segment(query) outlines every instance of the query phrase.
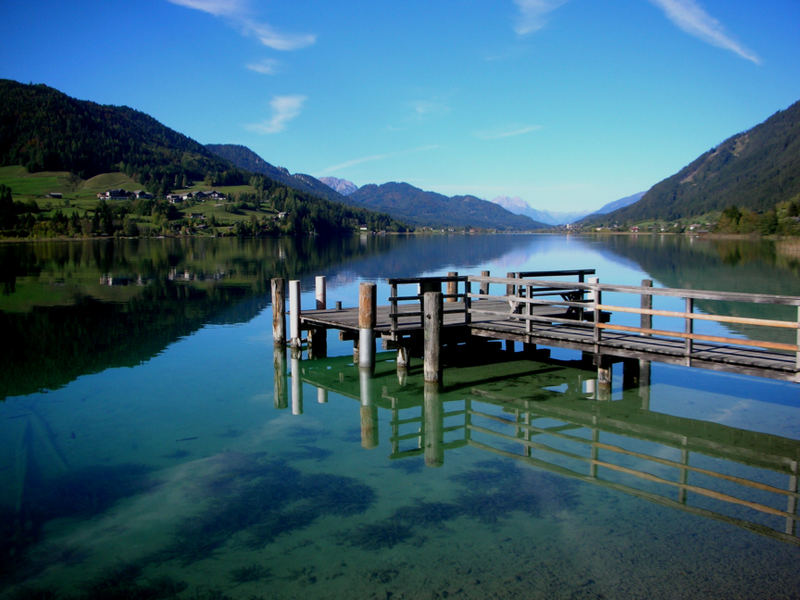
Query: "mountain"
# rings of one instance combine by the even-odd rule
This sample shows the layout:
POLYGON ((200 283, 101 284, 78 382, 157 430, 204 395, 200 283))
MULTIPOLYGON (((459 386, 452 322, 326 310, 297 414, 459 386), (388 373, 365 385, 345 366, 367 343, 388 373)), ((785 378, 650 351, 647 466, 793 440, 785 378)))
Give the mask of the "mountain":
POLYGON ((347 201, 357 206, 386 213, 395 218, 416 226, 455 227, 472 227, 505 230, 530 230, 543 228, 547 226, 522 215, 515 215, 498 205, 469 195, 449 197, 436 193, 422 190, 406 183, 391 182, 380 185, 372 184, 363 186, 347 197, 347 201))
POLYGON ((638 193, 610 202, 591 214, 594 215, 606 214, 628 206, 640 200, 644 196, 646 192, 638 192, 638 193))
POLYGON ((226 144, 207 144, 206 148, 214 154, 232 163, 238 167, 253 173, 260 174, 294 189, 336 202, 344 202, 342 196, 329 186, 310 175, 297 173, 292 175, 286 168, 273 166, 247 147, 242 145, 226 144))
POLYGON ((766 213, 782 202, 800 201, 800 101, 775 114, 762 123, 742 133, 736 134, 703 154, 675 174, 656 184, 636 203, 602 216, 585 219, 586 224, 614 222, 627 223, 656 219, 671 220, 701 215, 734 207, 758 213, 766 213))
POLYGON ((28 85, 5 79, 0 81, 0 165, 24 165, 31 172, 44 171, 68 171, 86 179, 101 173, 123 171, 151 191, 164 193, 175 187, 182 187, 186 181, 202 180, 208 176, 217 184, 238 184, 246 182, 246 175, 227 161, 220 159, 199 143, 165 126, 146 114, 128 107, 103 105, 75 99, 45 85, 28 85))
POLYGON ((551 225, 560 225, 573 222, 587 215, 587 211, 557 212, 534 209, 525 201, 518 197, 512 197, 503 196, 492 199, 492 202, 496 203, 512 213, 527 216, 534 220, 551 225))
POLYGON ((347 180, 334 177, 322 177, 320 180, 340 194, 348 196, 357 190, 359 188, 355 184, 347 180))
MULTIPOLYGON (((168 233, 181 230, 184 213, 163 199, 167 192, 203 181, 210 186, 249 184, 254 174, 211 152, 208 148, 160 123, 148 115, 127 107, 109 106, 75 99, 45 85, 27 85, 0 78, 0 166, 24 165, 30 173, 44 170, 65 171, 85 179, 101 174, 121 171, 159 197, 134 216, 147 230, 168 233)), ((316 234, 322 237, 338 236, 365 227, 374 231, 405 231, 407 226, 384 215, 346 205, 339 194, 309 175, 293 175, 288 185, 267 175, 252 191, 237 194, 236 204, 211 215, 228 232, 243 236, 316 234), (249 212, 252 219, 231 219, 232 211, 249 212)), ((0 191, 0 234, 21 237, 32 235, 77 235, 84 230, 96 234, 111 235, 122 231, 126 218, 139 209, 126 202, 103 203, 93 210, 94 217, 82 216, 88 224, 85 229, 76 210, 40 215, 37 203, 25 204, 13 201, 14 184, 8 187, 4 183, 0 191)))

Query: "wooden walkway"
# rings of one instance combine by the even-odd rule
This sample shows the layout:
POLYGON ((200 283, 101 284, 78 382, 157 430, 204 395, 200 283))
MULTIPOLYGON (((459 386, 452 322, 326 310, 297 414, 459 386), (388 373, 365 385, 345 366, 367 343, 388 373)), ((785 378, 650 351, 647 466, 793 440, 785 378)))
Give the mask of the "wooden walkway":
MULTIPOLYGON (((387 305, 374 306, 374 336, 382 338, 388 347, 407 348, 420 347, 428 308, 425 304, 426 294, 438 292, 441 314, 442 343, 480 338, 578 350, 592 355, 599 369, 609 369, 610 362, 622 360, 653 361, 800 382, 800 297, 659 288, 651 287, 646 280, 642 286, 621 286, 583 280, 593 269, 571 271, 548 271, 510 274, 506 277, 460 276, 390 279, 391 292, 387 305), (704 302, 704 307, 715 304, 783 305, 799 317, 794 320, 766 319, 700 312, 695 309, 695 302, 704 302), (763 339, 695 333, 696 322, 719 322, 725 327, 744 326, 766 332, 763 339), (671 300, 670 310, 653 307, 653 298, 671 300), (615 305, 603 303, 603 295, 614 295, 615 305), (415 286, 411 292, 401 296, 403 286, 415 286), (631 315, 639 316, 638 326, 630 325, 631 315), (659 328, 653 326, 653 318, 659 319, 659 328), (683 310, 675 309, 676 298, 683 310), (579 281, 562 279, 577 276, 579 281), (543 280, 542 276, 562 278, 543 280)), ((312 331, 341 330, 343 338, 357 340, 361 329, 357 307, 299 311, 299 329, 312 331)))

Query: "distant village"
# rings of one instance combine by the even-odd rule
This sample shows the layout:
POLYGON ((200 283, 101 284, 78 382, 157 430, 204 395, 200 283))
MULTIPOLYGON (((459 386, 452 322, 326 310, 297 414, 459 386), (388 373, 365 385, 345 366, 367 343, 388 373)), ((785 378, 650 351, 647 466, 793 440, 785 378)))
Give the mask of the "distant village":
MULTIPOLYGON (((208 200, 227 200, 226 194, 213 190, 210 191, 204 191, 190 192, 183 194, 167 194, 166 199, 172 204, 177 204, 190 201, 200 202, 208 200)), ((116 200, 145 199, 153 199, 154 195, 142 190, 130 191, 121 188, 117 189, 111 189, 97 194, 98 200, 105 200, 109 201, 116 200)))

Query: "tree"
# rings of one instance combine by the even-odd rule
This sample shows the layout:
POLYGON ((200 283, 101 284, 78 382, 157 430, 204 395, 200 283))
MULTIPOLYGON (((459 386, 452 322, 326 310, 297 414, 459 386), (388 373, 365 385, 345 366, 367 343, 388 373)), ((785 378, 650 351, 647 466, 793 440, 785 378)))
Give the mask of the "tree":
POLYGON ((17 222, 17 216, 15 204, 13 200, 12 191, 10 187, 0 184, 0 229, 13 229, 17 222))

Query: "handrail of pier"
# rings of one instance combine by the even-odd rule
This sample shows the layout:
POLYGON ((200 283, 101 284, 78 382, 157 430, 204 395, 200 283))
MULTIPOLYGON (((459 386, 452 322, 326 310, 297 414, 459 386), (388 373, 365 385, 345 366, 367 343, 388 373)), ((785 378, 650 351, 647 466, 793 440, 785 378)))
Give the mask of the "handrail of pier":
POLYGON ((451 303, 462 302, 455 308, 443 308, 443 313, 464 313, 464 322, 469 322, 470 290, 469 276, 464 275, 460 276, 456 273, 449 273, 448 275, 401 278, 391 278, 387 279, 391 291, 388 300, 390 304, 390 331, 393 338, 399 329, 399 317, 419 317, 422 324, 424 317, 424 309, 423 305, 424 293, 430 291, 440 291, 443 283, 447 285, 447 290, 442 296, 445 302, 451 303), (420 308, 416 311, 406 311, 400 312, 398 302, 416 302, 420 308), (417 294, 398 295, 400 285, 417 285, 417 294), (459 293, 458 288, 459 283, 464 283, 464 291, 459 293))
POLYGON ((487 291, 490 283, 506 285, 506 294, 497 295, 486 293, 470 294, 472 300, 500 300, 509 303, 509 311, 486 310, 479 302, 474 303, 469 311, 473 319, 478 315, 505 317, 525 321, 526 331, 530 333, 534 322, 568 323, 574 326, 592 327, 594 344, 598 344, 603 340, 602 331, 615 331, 645 337, 673 338, 684 341, 686 362, 692 359, 694 341, 700 341, 720 345, 732 345, 794 353, 796 357, 796 370, 800 372, 800 297, 794 296, 702 290, 607 284, 596 282, 570 282, 512 277, 469 276, 470 283, 480 285, 482 291, 487 291), (797 319, 792 321, 694 312, 696 300, 798 306, 797 319), (695 321, 709 321, 727 324, 755 326, 774 329, 793 329, 797 331, 796 341, 790 343, 694 333, 695 321), (684 299, 684 311, 652 309, 653 296, 680 298, 684 299), (603 292, 639 296, 639 307, 617 305, 601 301, 603 292), (549 305, 573 311, 572 318, 533 315, 535 305, 549 305), (683 331, 652 327, 653 316, 683 320, 683 331), (613 316, 624 313, 641 315, 640 326, 623 325, 613 322, 613 316), (583 320, 588 313, 593 315, 591 319, 583 320))

